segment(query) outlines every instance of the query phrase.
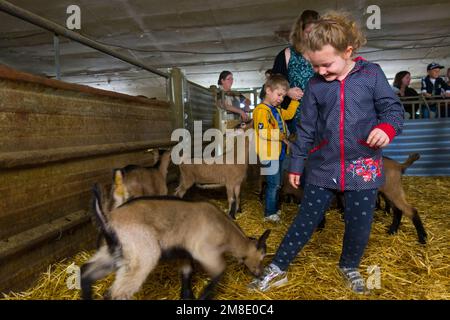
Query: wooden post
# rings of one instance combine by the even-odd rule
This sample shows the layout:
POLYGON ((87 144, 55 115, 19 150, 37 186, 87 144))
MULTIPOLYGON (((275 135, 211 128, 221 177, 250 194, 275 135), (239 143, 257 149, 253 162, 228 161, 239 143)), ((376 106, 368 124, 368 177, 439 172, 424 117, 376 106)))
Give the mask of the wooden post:
POLYGON ((184 128, 184 112, 183 89, 183 76, 181 70, 177 68, 172 68, 170 74, 170 81, 169 79, 170 85, 170 94, 169 98, 173 123, 173 128, 184 128))

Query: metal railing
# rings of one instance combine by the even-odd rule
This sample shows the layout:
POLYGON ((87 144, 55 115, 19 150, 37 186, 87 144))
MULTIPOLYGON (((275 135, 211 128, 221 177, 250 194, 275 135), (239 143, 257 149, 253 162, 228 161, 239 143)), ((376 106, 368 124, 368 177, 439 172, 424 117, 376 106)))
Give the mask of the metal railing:
MULTIPOLYGON (((138 60, 111 49, 111 48, 100 43, 88 37, 70 30, 58 24, 12 4, 4 0, 0 0, 0 10, 27 22, 47 30, 55 34, 55 36, 62 36, 112 56, 148 71, 166 78, 168 78, 169 74, 156 69, 143 63, 138 60)), ((55 57, 58 63, 59 57, 55 57)), ((60 68, 57 64, 56 69, 60 68)))
POLYGON ((174 123, 176 128, 184 125, 184 106, 185 94, 184 90, 190 85, 196 87, 200 87, 203 91, 209 89, 186 79, 184 75, 176 68, 172 68, 169 73, 158 70, 149 65, 144 63, 137 59, 122 53, 118 52, 107 46, 79 33, 70 30, 54 22, 44 18, 31 12, 16 6, 7 1, 0 0, 0 10, 10 15, 47 30, 53 34, 55 55, 55 71, 56 77, 59 81, 61 76, 59 35, 82 44, 135 66, 152 73, 168 79, 167 83, 166 94, 167 98, 170 102, 173 109, 174 123))
POLYGON ((409 118, 406 113, 404 118, 419 119, 424 118, 428 115, 435 118, 449 117, 449 108, 450 98, 446 98, 441 96, 437 96, 425 97, 422 95, 411 97, 401 97, 400 100, 405 110, 409 114, 409 118))

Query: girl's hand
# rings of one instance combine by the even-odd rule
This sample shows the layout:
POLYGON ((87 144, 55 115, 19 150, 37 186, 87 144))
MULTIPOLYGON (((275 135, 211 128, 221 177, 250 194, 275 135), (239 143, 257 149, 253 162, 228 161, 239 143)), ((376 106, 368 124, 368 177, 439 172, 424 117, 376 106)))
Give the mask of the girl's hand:
POLYGON ((300 175, 289 173, 288 176, 289 182, 292 187, 296 189, 298 189, 298 187, 300 184, 300 175))
POLYGON ((381 148, 387 146, 390 142, 390 140, 387 134, 382 130, 378 128, 376 128, 371 131, 367 140, 367 144, 371 147, 376 147, 381 148))

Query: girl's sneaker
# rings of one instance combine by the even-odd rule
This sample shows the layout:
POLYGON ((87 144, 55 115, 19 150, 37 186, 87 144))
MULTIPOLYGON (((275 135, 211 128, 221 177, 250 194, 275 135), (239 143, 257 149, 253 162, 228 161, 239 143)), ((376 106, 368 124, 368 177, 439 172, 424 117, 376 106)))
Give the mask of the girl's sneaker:
POLYGON ((358 294, 367 294, 370 292, 369 291, 366 287, 365 282, 357 268, 350 268, 340 267, 339 269, 341 274, 342 274, 347 283, 347 284, 353 291, 354 292, 358 294))
POLYGON ((264 221, 277 222, 279 222, 281 219, 279 214, 277 213, 271 215, 270 216, 266 216, 264 219, 264 221))
POLYGON ((258 279, 254 279, 249 285, 249 289, 254 290, 258 290, 264 292, 274 287, 278 287, 284 284, 288 281, 287 277, 286 272, 281 270, 279 267, 274 264, 271 264, 264 268, 263 275, 258 279))

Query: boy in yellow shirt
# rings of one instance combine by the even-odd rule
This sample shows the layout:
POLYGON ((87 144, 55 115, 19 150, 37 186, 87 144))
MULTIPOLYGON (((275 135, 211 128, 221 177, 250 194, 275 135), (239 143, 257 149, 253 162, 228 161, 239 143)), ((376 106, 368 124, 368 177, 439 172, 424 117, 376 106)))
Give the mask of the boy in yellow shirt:
POLYGON ((266 93, 262 103, 258 104, 254 110, 253 115, 254 127, 255 131, 256 151, 263 166, 261 174, 266 176, 266 180, 267 184, 265 192, 265 211, 264 209, 265 220, 276 222, 280 220, 277 202, 279 189, 281 185, 282 167, 282 163, 286 156, 288 143, 287 137, 288 135, 285 120, 289 120, 293 118, 299 105, 298 101, 292 100, 287 109, 282 109, 280 105, 289 88, 289 83, 281 74, 276 74, 269 77, 265 84, 266 93))

